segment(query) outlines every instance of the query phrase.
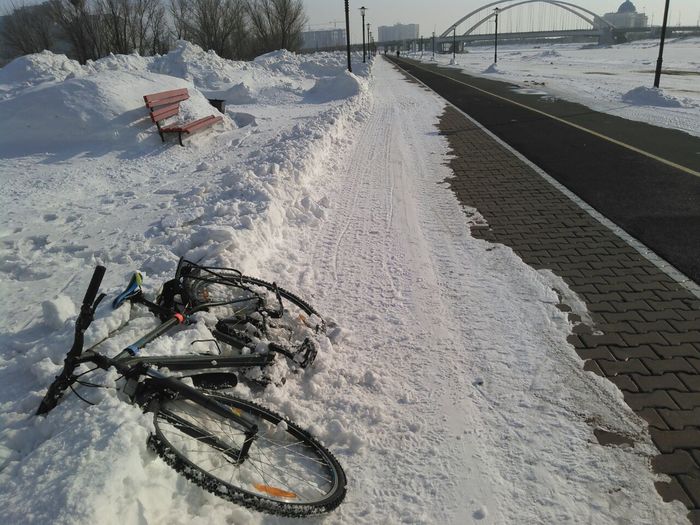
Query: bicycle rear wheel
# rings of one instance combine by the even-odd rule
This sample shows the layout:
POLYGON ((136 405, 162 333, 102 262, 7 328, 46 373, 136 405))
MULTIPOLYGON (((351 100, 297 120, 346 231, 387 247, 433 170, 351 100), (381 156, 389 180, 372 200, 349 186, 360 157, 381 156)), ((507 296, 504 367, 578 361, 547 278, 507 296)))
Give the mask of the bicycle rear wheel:
POLYGON ((155 431, 148 444, 174 469, 199 486, 222 498, 260 511, 289 516, 303 516, 328 512, 341 504, 346 492, 346 478, 341 466, 331 453, 306 431, 276 413, 251 402, 228 396, 208 394, 215 400, 227 406, 235 413, 253 421, 259 428, 247 458, 241 463, 236 462, 231 451, 240 450, 245 438, 243 429, 233 418, 229 419, 216 414, 194 402, 183 398, 170 399, 162 398, 154 417, 155 431))

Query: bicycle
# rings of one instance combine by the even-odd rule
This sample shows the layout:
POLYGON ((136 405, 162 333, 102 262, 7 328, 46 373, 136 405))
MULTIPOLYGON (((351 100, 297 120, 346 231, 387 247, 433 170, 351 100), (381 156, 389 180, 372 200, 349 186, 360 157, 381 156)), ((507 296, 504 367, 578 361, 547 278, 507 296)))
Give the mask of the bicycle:
MULTIPOLYGON (((286 418, 253 402, 189 386, 179 378, 161 371, 157 367, 194 372, 191 376, 195 385, 219 384, 224 375, 226 387, 235 384, 230 373, 219 374, 210 370, 243 368, 268 363, 277 353, 307 365, 311 354, 304 351, 297 353, 282 347, 262 355, 243 355, 221 356, 202 355, 149 358, 137 356, 139 349, 198 311, 238 304, 251 319, 261 306, 258 293, 226 298, 218 294, 217 285, 252 291, 248 285, 257 284, 274 291, 278 299, 285 296, 305 303, 291 293, 264 282, 227 269, 218 269, 221 277, 214 278, 217 272, 185 261, 179 265, 176 279, 167 283, 158 301, 151 303, 139 297, 140 291, 126 293, 130 298, 144 302, 165 319, 162 324, 112 358, 91 349, 84 350, 84 333, 94 319, 95 310, 106 295, 97 295, 105 270, 101 265, 96 268, 84 297, 76 323, 74 341, 64 360, 63 370, 50 386, 37 411, 37 415, 48 415, 68 389, 75 391, 72 385, 85 383, 80 379, 88 372, 113 368, 123 377, 122 391, 128 401, 154 414, 154 431, 146 442, 167 464, 190 481, 225 500, 268 513, 298 517, 330 512, 343 502, 346 492, 346 477, 341 466, 331 452, 307 431, 286 418), (96 367, 76 375, 76 368, 89 363, 96 367), (188 280, 197 286, 182 286, 188 280)), ((250 336, 241 333, 234 316, 229 318, 233 345, 250 336)), ((280 299, 280 310, 271 313, 282 316, 280 299)))

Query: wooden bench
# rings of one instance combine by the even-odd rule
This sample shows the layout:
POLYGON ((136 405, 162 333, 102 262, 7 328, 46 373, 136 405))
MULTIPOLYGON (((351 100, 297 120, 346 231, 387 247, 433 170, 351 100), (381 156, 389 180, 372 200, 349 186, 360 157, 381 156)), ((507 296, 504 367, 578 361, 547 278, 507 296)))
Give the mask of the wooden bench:
POLYGON ((165 142, 164 133, 178 133, 179 144, 183 146, 182 138, 184 134, 190 134, 196 131, 210 126, 222 120, 222 116, 211 115, 195 121, 184 124, 172 125, 163 126, 163 121, 171 117, 178 115, 180 107, 180 102, 189 99, 188 89, 184 88, 146 95, 144 97, 145 103, 150 112, 151 119, 157 126, 159 134, 163 142, 165 142))

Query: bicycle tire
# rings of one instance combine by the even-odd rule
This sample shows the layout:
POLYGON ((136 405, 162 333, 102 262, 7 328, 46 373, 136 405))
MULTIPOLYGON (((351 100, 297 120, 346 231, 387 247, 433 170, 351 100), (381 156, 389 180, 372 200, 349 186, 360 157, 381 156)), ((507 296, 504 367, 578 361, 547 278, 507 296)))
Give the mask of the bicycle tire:
POLYGON ((248 458, 238 466, 225 454, 243 440, 242 430, 232 417, 230 421, 187 399, 161 397, 154 414, 155 432, 149 439, 149 445, 171 467, 193 483, 221 498, 249 508, 273 514, 298 517, 330 512, 342 502, 346 493, 346 478, 342 468, 331 452, 306 431, 282 416, 255 403, 230 396, 206 393, 212 398, 247 418, 253 418, 259 429, 248 458), (232 447, 224 450, 210 445, 208 437, 214 436, 232 447), (176 427, 182 425, 183 417, 194 431, 184 432, 176 427), (172 423, 173 416, 180 417, 177 426, 172 423))

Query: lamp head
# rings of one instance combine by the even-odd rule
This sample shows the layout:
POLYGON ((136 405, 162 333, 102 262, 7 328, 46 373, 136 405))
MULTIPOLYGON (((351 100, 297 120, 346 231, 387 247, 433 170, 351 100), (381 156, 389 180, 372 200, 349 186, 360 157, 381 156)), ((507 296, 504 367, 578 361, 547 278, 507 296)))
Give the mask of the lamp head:
POLYGON ((360 9, 362 17, 363 16, 364 16, 366 12, 366 9, 363 5, 360 9))

